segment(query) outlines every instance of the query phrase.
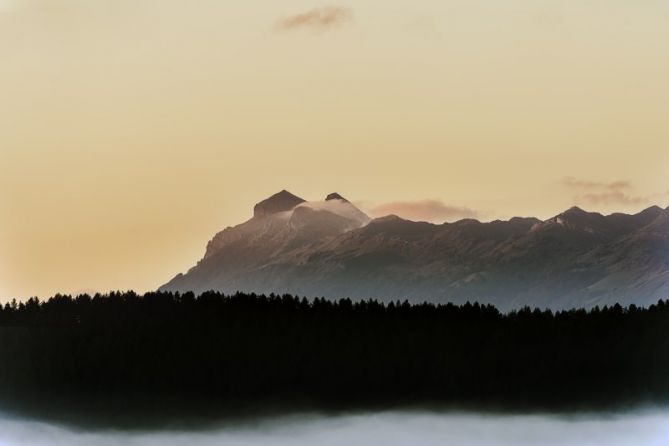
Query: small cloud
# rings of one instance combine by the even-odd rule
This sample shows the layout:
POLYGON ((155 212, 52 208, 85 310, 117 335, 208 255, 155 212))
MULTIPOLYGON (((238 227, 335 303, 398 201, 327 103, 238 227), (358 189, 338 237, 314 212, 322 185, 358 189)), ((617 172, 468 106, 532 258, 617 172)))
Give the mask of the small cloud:
POLYGON ((577 189, 605 189, 612 190, 629 189, 633 186, 627 181, 622 180, 614 181, 609 183, 595 182, 578 179, 568 176, 563 179, 563 184, 569 187, 577 189))
POLYGON ((309 28, 315 30, 327 30, 341 25, 351 21, 353 17, 352 11, 348 8, 336 7, 326 7, 314 9, 304 13, 286 17, 278 22, 276 29, 280 31, 288 31, 303 28, 309 28))
POLYGON ((667 196, 667 193, 657 193, 645 196, 637 195, 632 193, 634 188, 630 182, 621 180, 606 183, 583 180, 572 177, 566 177, 561 181, 565 186, 580 192, 573 197, 576 202, 583 202, 594 205, 614 205, 627 206, 647 204, 654 200, 661 199, 667 196))
POLYGON ((450 206, 445 204, 439 200, 420 200, 418 201, 408 201, 392 202, 378 205, 371 208, 368 212, 374 217, 379 217, 391 214, 394 214, 407 219, 417 221, 426 221, 440 223, 447 221, 454 221, 466 218, 474 218, 478 219, 480 216, 478 212, 467 207, 450 206))
POLYGON ((577 197, 579 200, 587 202, 594 205, 606 204, 629 205, 634 205, 646 203, 648 202, 648 198, 644 197, 629 195, 619 191, 613 191, 608 192, 592 193, 583 194, 577 197))

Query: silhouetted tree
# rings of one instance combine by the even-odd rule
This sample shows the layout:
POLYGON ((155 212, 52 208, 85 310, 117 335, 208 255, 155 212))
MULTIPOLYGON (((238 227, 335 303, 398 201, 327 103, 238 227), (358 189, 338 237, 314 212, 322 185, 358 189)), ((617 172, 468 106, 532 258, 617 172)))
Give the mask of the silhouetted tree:
POLYGON ((230 408, 242 403, 309 403, 321 406, 359 407, 365 405, 431 402, 469 406, 478 405, 554 408, 577 406, 599 406, 640 401, 666 402, 669 398, 669 305, 662 300, 648 308, 615 306, 585 310, 557 311, 523 308, 503 315, 494 306, 468 302, 461 306, 393 302, 309 299, 287 295, 223 294, 211 291, 202 294, 153 292, 140 296, 133 292, 114 292, 107 295, 57 295, 43 302, 33 297, 24 303, 13 301, 0 308, 0 403, 96 401, 100 404, 120 399, 144 402, 197 400, 230 408))

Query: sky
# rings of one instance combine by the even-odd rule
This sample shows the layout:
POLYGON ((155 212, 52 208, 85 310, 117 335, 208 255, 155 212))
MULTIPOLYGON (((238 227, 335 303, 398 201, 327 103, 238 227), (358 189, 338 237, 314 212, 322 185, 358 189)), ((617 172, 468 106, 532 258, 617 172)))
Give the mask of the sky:
POLYGON ((669 0, 436 0, 336 1, 301 0, 225 2, 215 0, 0 0, 0 300, 93 290, 130 289, 150 291, 196 263, 214 232, 250 218, 255 203, 284 188, 306 199, 319 200, 335 190, 376 217, 385 213, 438 222, 467 217, 489 220, 520 215, 547 218, 573 205, 600 212, 635 212, 652 204, 669 204, 669 0))

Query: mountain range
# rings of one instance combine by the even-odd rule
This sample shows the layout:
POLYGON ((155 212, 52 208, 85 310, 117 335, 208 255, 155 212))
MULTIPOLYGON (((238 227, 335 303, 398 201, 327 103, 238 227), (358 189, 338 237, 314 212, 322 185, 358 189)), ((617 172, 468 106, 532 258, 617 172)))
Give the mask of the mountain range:
POLYGON ((185 274, 179 274, 159 289, 164 291, 199 292, 214 290, 225 292, 289 293, 301 296, 443 303, 481 302, 493 304, 504 311, 525 306, 556 309, 602 306, 618 303, 644 306, 669 297, 669 209, 654 206, 633 215, 618 213, 603 215, 573 207, 547 220, 515 217, 507 221, 481 222, 473 219, 441 224, 411 221, 393 215, 372 219, 339 194, 333 192, 323 201, 307 201, 284 190, 256 204, 252 219, 220 232, 208 243, 204 257, 185 274))

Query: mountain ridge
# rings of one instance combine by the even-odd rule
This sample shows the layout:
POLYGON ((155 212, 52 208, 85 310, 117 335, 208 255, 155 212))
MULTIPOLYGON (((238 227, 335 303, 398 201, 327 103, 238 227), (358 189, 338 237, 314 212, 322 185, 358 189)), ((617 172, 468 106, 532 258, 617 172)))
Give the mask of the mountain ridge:
POLYGON ((329 194, 324 201, 309 202, 284 190, 255 205, 252 219, 217 233, 208 244, 204 257, 185 274, 179 274, 159 289, 166 291, 204 291, 282 293, 333 298, 398 300, 463 303, 467 301, 490 303, 507 310, 527 305, 557 309, 611 304, 615 303, 645 305, 669 296, 669 209, 652 206, 635 214, 616 213, 605 215, 573 207, 544 221, 526 216, 488 222, 469 219, 440 224, 407 220, 394 215, 371 219, 338 193, 329 194))

